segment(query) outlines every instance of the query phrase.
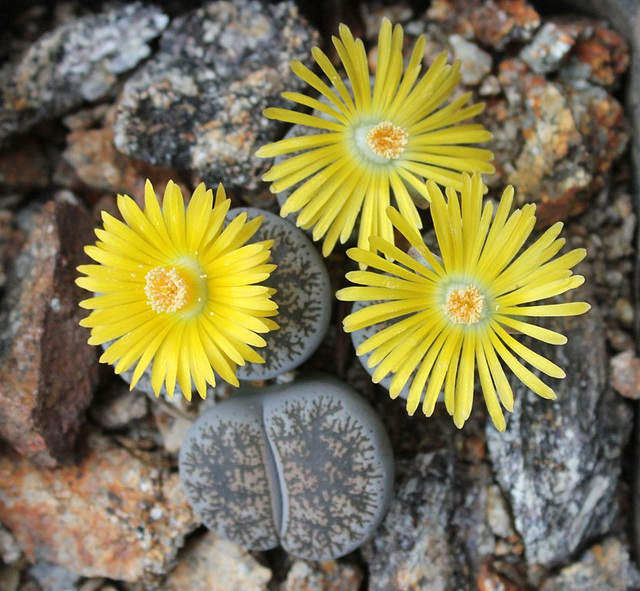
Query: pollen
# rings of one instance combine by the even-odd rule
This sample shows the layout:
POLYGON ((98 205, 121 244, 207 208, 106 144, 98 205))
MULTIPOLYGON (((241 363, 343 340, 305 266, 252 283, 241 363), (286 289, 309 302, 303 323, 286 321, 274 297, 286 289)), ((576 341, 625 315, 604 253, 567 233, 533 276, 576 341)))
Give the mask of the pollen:
POLYGON ((443 309, 449 319, 455 324, 462 324, 471 325, 475 324, 482 318, 484 309, 484 297, 479 291, 475 285, 471 285, 464 287, 451 289, 448 294, 443 309))
POLYGON ((366 137, 367 143, 374 154, 383 158, 390 159, 396 159, 403 153, 408 142, 409 136, 408 132, 403 128, 395 125, 389 121, 384 121, 379 123, 369 130, 366 137))
POLYGON ((174 267, 156 267, 147 272, 144 290, 147 297, 147 302, 153 310, 159 313, 164 312, 175 312, 184 308, 187 304, 189 291, 187 282, 182 274, 174 267))

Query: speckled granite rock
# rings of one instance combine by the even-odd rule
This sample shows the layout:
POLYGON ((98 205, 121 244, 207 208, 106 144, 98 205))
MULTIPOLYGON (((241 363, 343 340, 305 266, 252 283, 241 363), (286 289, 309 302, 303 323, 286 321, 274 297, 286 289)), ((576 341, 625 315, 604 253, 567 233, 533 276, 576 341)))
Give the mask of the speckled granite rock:
POLYGON ((404 463, 397 469, 405 475, 400 481, 388 514, 367 549, 369 566, 369 591, 403 591, 409 589, 428 589, 432 591, 447 591, 455 588, 455 561, 450 543, 449 522, 454 506, 453 483, 454 471, 452 454, 445 451, 418 455, 411 463, 404 463))
POLYGON ((71 21, 44 35, 15 63, 9 63, 0 70, 0 142, 12 134, 26 131, 36 122, 61 115, 87 101, 94 101, 104 97, 117 83, 119 74, 131 69, 151 52, 148 44, 168 24, 168 17, 156 7, 136 2, 107 10, 102 13, 71 21))
MULTIPOLYGON (((518 122, 524 143, 515 148, 511 171, 507 175, 506 181, 515 186, 518 203, 535 202, 538 206, 536 213, 540 225, 545 226, 583 212, 596 192, 603 187, 606 174, 615 160, 624 152, 628 139, 628 127, 621 104, 602 88, 585 83, 579 87, 548 81, 542 77, 528 72, 515 60, 500 64, 500 81, 510 86, 513 115, 518 122)), ((511 157, 502 163, 506 167, 511 157)))
POLYGON ((194 169, 209 185, 222 181, 227 188, 253 192, 261 188, 260 176, 269 167, 269 162, 256 158, 253 153, 261 145, 275 139, 282 129, 280 124, 268 120, 260 114, 266 106, 285 105, 279 94, 284 90, 299 90, 303 83, 289 73, 289 60, 300 60, 310 64, 310 46, 317 44, 318 37, 300 15, 292 1, 275 4, 264 4, 255 0, 209 2, 202 8, 175 19, 162 37, 159 52, 127 82, 118 103, 119 111, 115 126, 115 144, 123 152, 152 164, 194 169))
POLYGON ((546 580, 540 587, 540 591, 565 591, 571 589, 578 589, 582 591, 633 591, 640 588, 640 573, 631 560, 628 548, 615 538, 608 538, 601 543, 591 548, 576 562, 564 568, 557 574, 546 580))
POLYGON ((11 529, 27 558, 32 562, 43 560, 62 566, 74 574, 85 576, 101 576, 128 581, 151 580, 167 570, 183 541, 183 537, 195 528, 196 522, 180 488, 177 475, 168 473, 159 460, 142 461, 104 436, 92 433, 86 442, 85 454, 79 464, 50 471, 37 469, 29 461, 8 455, 0 456, 0 520, 11 529))
POLYGON ((621 456, 631 428, 632 413, 622 399, 609 388, 606 381, 607 360, 603 327, 599 310, 595 306, 582 319, 568 318, 556 321, 551 327, 568 336, 569 342, 562 347, 539 345, 535 350, 567 370, 567 377, 556 385, 557 402, 540 399, 517 380, 512 381, 516 403, 504 433, 499 433, 490 425, 487 429, 487 442, 496 477, 510 504, 516 528, 523 538, 527 563, 554 566, 565 563, 573 553, 593 538, 607 533, 617 513, 617 490, 621 467, 621 456))
POLYGON ((0 306, 0 406, 4 409, 0 416, 0 435, 22 453, 45 465, 71 460, 76 437, 84 419, 84 412, 91 401, 97 378, 95 351, 87 343, 88 333, 77 324, 85 314, 77 305, 83 295, 75 284, 76 266, 85 261, 82 247, 91 239, 92 221, 88 211, 69 202, 47 202, 40 213, 34 214, 28 239, 8 275, 5 296, 0 306))
POLYGON ((168 576, 163 586, 163 591, 224 591, 237 590, 266 591, 268 583, 272 576, 271 570, 261 565, 249 552, 211 532, 206 532, 203 536, 190 540, 181 551, 178 557, 178 566, 168 576))

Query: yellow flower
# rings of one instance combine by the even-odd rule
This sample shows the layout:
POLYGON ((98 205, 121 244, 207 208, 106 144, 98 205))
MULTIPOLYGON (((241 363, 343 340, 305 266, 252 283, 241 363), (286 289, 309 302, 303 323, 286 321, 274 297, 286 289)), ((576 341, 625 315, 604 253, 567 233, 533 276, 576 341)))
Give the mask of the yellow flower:
POLYGON ((258 284, 268 278, 276 266, 268 263, 272 241, 247 244, 260 225, 262 217, 246 223, 246 214, 241 214, 224 229, 225 217, 230 205, 222 185, 218 188, 214 205, 212 191, 199 184, 186 209, 181 191, 175 183, 168 181, 161 210, 151 183, 146 181, 144 212, 129 196, 119 195, 117 203, 124 223, 103 211, 104 229, 95 229, 98 240, 94 246, 87 246, 84 251, 97 263, 77 267, 86 277, 77 278, 77 285, 96 294, 81 302, 80 306, 93 311, 80 324, 91 329, 90 345, 109 344, 99 361, 115 365, 115 373, 121 373, 136 364, 131 383, 132 389, 151 363, 151 384, 157 396, 164 382, 169 396, 173 395, 177 381, 184 396, 191 399, 192 382, 202 398, 206 396, 207 384, 215 385, 214 371, 224 380, 237 386, 236 365, 264 360, 251 347, 264 347, 265 341, 259 334, 279 327, 269 317, 276 314, 277 306, 271 299, 274 290, 258 284))
POLYGON ((521 252, 535 225, 535 205, 529 204, 509 215, 513 199, 513 187, 505 189, 494 217, 491 201, 482 206, 483 183, 479 174, 470 177, 464 174, 460 199, 454 189, 446 189, 447 201, 433 181, 427 183, 435 232, 441 255, 441 261, 430 251, 415 228, 393 208, 386 210, 391 222, 425 260, 426 266, 384 239, 372 236, 370 246, 381 254, 357 248, 350 249, 348 253, 352 260, 383 272, 354 271, 347 274, 347 279, 360 286, 341 289, 337 295, 340 300, 355 301, 383 300, 367 306, 344 319, 345 331, 350 332, 387 320, 398 321, 366 340, 357 350, 358 356, 371 352, 369 367, 376 367, 373 378, 376 383, 392 372, 390 395, 395 399, 413 374, 407 401, 407 411, 413 415, 421 400, 424 414, 431 415, 443 385, 446 408, 460 429, 469 416, 472 406, 476 364, 486 405, 496 427, 504 431, 505 421, 500 405, 512 412, 513 396, 502 362, 529 388, 543 398, 555 399, 555 392, 521 362, 516 356, 548 376, 561 378, 566 375, 558 366, 520 343, 512 333, 521 333, 557 346, 566 343, 565 336, 530 322, 530 318, 579 315, 591 307, 585 302, 530 304, 561 294, 582 284, 585 278, 570 271, 586 254, 585 249, 575 249, 554 259, 565 241, 558 237, 563 224, 557 222, 530 246, 521 252))
POLYGON ((409 190, 413 189, 426 198, 425 178, 460 190, 460 171, 493 173, 492 152, 465 145, 490 139, 492 135, 479 124, 456 125, 479 114, 484 104, 465 106, 472 94, 467 92, 441 109, 460 81, 460 64, 446 65, 446 53, 441 54, 419 80, 425 46, 425 36, 419 37, 403 75, 403 29, 384 18, 380 29, 375 77, 372 88, 366 51, 361 39, 354 39, 348 27, 342 25, 333 41, 348 79, 347 85, 323 52, 317 47, 312 49, 313 57, 334 88, 298 61, 291 63, 293 72, 321 95, 321 101, 297 92, 282 92, 284 98, 317 111, 317 115, 279 108, 268 108, 263 112, 266 117, 317 129, 318 133, 285 139, 262 147, 256 154, 260 157, 274 157, 300 152, 273 166, 262 179, 272 182, 271 191, 277 193, 298 185, 283 205, 281 216, 300 211, 296 223, 303 228, 313 228, 314 241, 324 237, 323 254, 327 257, 339 239, 342 244, 349 238, 361 212, 358 247, 369 249, 368 236, 378 235, 393 243, 393 230, 385 212, 392 194, 402 215, 414 226, 420 228, 421 221, 409 190))

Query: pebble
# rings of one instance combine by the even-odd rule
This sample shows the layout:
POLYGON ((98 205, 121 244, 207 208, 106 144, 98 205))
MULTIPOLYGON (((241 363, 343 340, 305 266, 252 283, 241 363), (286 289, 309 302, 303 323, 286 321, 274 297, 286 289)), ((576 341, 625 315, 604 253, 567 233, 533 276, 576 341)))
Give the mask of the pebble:
POLYGON ((178 555, 178 566, 167 577, 163 587, 163 591, 182 591, 186 589, 190 591, 228 591, 232 590, 265 591, 272 576, 271 570, 259 563, 254 556, 242 548, 233 543, 221 538, 213 532, 207 532, 202 535, 189 541, 178 555))
POLYGON ((76 591, 76 585, 81 577, 60 566, 46 562, 40 561, 29 567, 28 571, 32 578, 37 581, 43 591, 76 591))
POLYGON ((536 74, 548 74, 558 70, 562 61, 568 53, 575 43, 575 38, 551 22, 548 22, 539 29, 531 43, 525 46, 520 53, 521 58, 536 74))
POLYGON ((122 429, 135 420, 144 418, 148 411, 148 401, 147 397, 142 395, 138 392, 130 391, 128 387, 120 381, 109 387, 91 407, 90 412, 92 419, 106 429, 122 429))
POLYGON ((461 66, 460 70, 462 82, 467 85, 472 86, 479 85, 487 75, 491 72, 492 66, 492 58, 490 54, 484 51, 474 43, 466 40, 460 35, 454 34, 449 37, 449 43, 453 51, 453 56, 455 60, 460 60, 461 66))
POLYGON ((637 400, 640 396, 640 359, 636 357, 633 350, 626 350, 612 357, 610 361, 610 368, 611 384, 615 390, 623 396, 627 398, 637 400))
POLYGON ((362 569, 353 564, 344 563, 333 560, 322 562, 312 562, 301 560, 295 560, 288 572, 285 580, 281 586, 281 591, 356 591, 361 588, 363 577, 362 569))

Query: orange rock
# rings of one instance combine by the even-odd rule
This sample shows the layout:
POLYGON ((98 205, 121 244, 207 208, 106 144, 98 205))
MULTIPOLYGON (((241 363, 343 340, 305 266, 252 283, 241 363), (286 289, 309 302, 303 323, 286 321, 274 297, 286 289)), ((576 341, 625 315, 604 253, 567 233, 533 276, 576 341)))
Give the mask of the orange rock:
POLYGON ((93 432, 87 439, 84 458, 77 464, 53 470, 35 468, 28 460, 5 454, 0 457, 0 519, 12 532, 29 561, 43 560, 63 566, 70 572, 87 577, 102 577, 130 581, 150 580, 168 570, 185 535, 195 528, 196 523, 180 487, 176 474, 169 474, 159 460, 145 463, 102 435, 93 432))

